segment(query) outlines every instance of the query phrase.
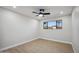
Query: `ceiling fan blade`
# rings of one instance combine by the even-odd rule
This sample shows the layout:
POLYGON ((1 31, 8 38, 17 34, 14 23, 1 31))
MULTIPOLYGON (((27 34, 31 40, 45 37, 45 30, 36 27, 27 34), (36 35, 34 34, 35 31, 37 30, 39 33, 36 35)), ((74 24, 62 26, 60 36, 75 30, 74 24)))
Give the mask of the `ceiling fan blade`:
POLYGON ((50 15, 50 13, 43 13, 43 15, 50 15))
POLYGON ((32 13, 34 13, 38 14, 38 13, 33 11, 32 13))

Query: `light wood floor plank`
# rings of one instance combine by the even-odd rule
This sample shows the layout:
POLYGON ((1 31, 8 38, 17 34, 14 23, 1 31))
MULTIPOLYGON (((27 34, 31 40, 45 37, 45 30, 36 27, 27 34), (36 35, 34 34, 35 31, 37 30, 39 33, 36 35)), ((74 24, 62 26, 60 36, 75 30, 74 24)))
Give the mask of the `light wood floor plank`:
POLYGON ((36 39, 38 40, 34 40, 30 42, 24 44, 10 49, 3 51, 3 52, 16 53, 73 53, 72 45, 58 42, 48 40, 42 39, 36 39))

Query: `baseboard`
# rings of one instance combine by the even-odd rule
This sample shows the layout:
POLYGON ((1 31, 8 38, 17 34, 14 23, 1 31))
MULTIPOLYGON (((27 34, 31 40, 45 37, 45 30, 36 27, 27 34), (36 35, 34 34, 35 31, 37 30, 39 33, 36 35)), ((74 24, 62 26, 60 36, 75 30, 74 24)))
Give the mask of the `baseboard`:
POLYGON ((72 44, 72 42, 63 41, 54 39, 44 38, 42 38, 42 39, 54 41, 64 43, 68 44, 72 44))
MULTIPOLYGON (((0 49, 0 53, 1 52, 8 49, 18 46, 23 44, 34 40, 39 39, 39 38, 35 38, 30 40, 22 42, 21 42, 17 44, 12 45, 4 48, 0 49)), ((41 38, 42 39, 54 41, 63 43, 72 44, 72 42, 69 42, 58 40, 46 38, 41 38)))
POLYGON ((74 52, 75 53, 79 53, 76 49, 76 48, 73 43, 72 45, 74 52))
POLYGON ((21 42, 17 44, 12 45, 4 48, 0 49, 0 53, 1 52, 8 49, 18 46, 31 41, 38 39, 36 38, 32 39, 27 41, 21 42))

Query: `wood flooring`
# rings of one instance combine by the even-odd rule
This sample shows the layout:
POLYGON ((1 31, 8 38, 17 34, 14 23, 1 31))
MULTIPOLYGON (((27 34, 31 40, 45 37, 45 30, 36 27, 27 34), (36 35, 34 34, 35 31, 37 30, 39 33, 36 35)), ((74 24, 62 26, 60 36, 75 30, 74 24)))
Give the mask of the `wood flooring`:
POLYGON ((53 41, 42 39, 36 39, 38 40, 34 40, 30 42, 23 44, 13 48, 8 49, 2 52, 7 53, 73 53, 72 45, 71 44, 67 44, 53 41))

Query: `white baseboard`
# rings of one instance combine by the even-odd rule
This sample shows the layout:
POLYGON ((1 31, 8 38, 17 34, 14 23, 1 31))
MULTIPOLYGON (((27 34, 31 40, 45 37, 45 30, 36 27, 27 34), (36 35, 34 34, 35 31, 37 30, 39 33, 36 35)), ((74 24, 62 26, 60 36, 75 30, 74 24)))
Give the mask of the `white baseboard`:
MULTIPOLYGON (((36 39, 32 39, 27 41, 21 42, 17 44, 12 45, 4 48, 0 49, 0 53, 1 52, 10 48, 12 48, 23 44, 34 40, 39 39, 39 38, 34 38, 36 39)), ((42 39, 54 41, 63 43, 72 44, 72 42, 69 42, 58 40, 46 38, 41 38, 42 39)))
POLYGON ((75 53, 79 53, 76 49, 76 48, 73 43, 72 45, 74 52, 75 53))
POLYGON ((36 38, 34 39, 33 39, 26 41, 15 44, 4 48, 0 49, 0 53, 1 52, 8 49, 18 46, 31 41, 38 39, 36 38))
POLYGON ((45 38, 41 38, 44 39, 54 41, 64 43, 68 44, 72 44, 72 42, 64 41, 53 39, 45 38))

